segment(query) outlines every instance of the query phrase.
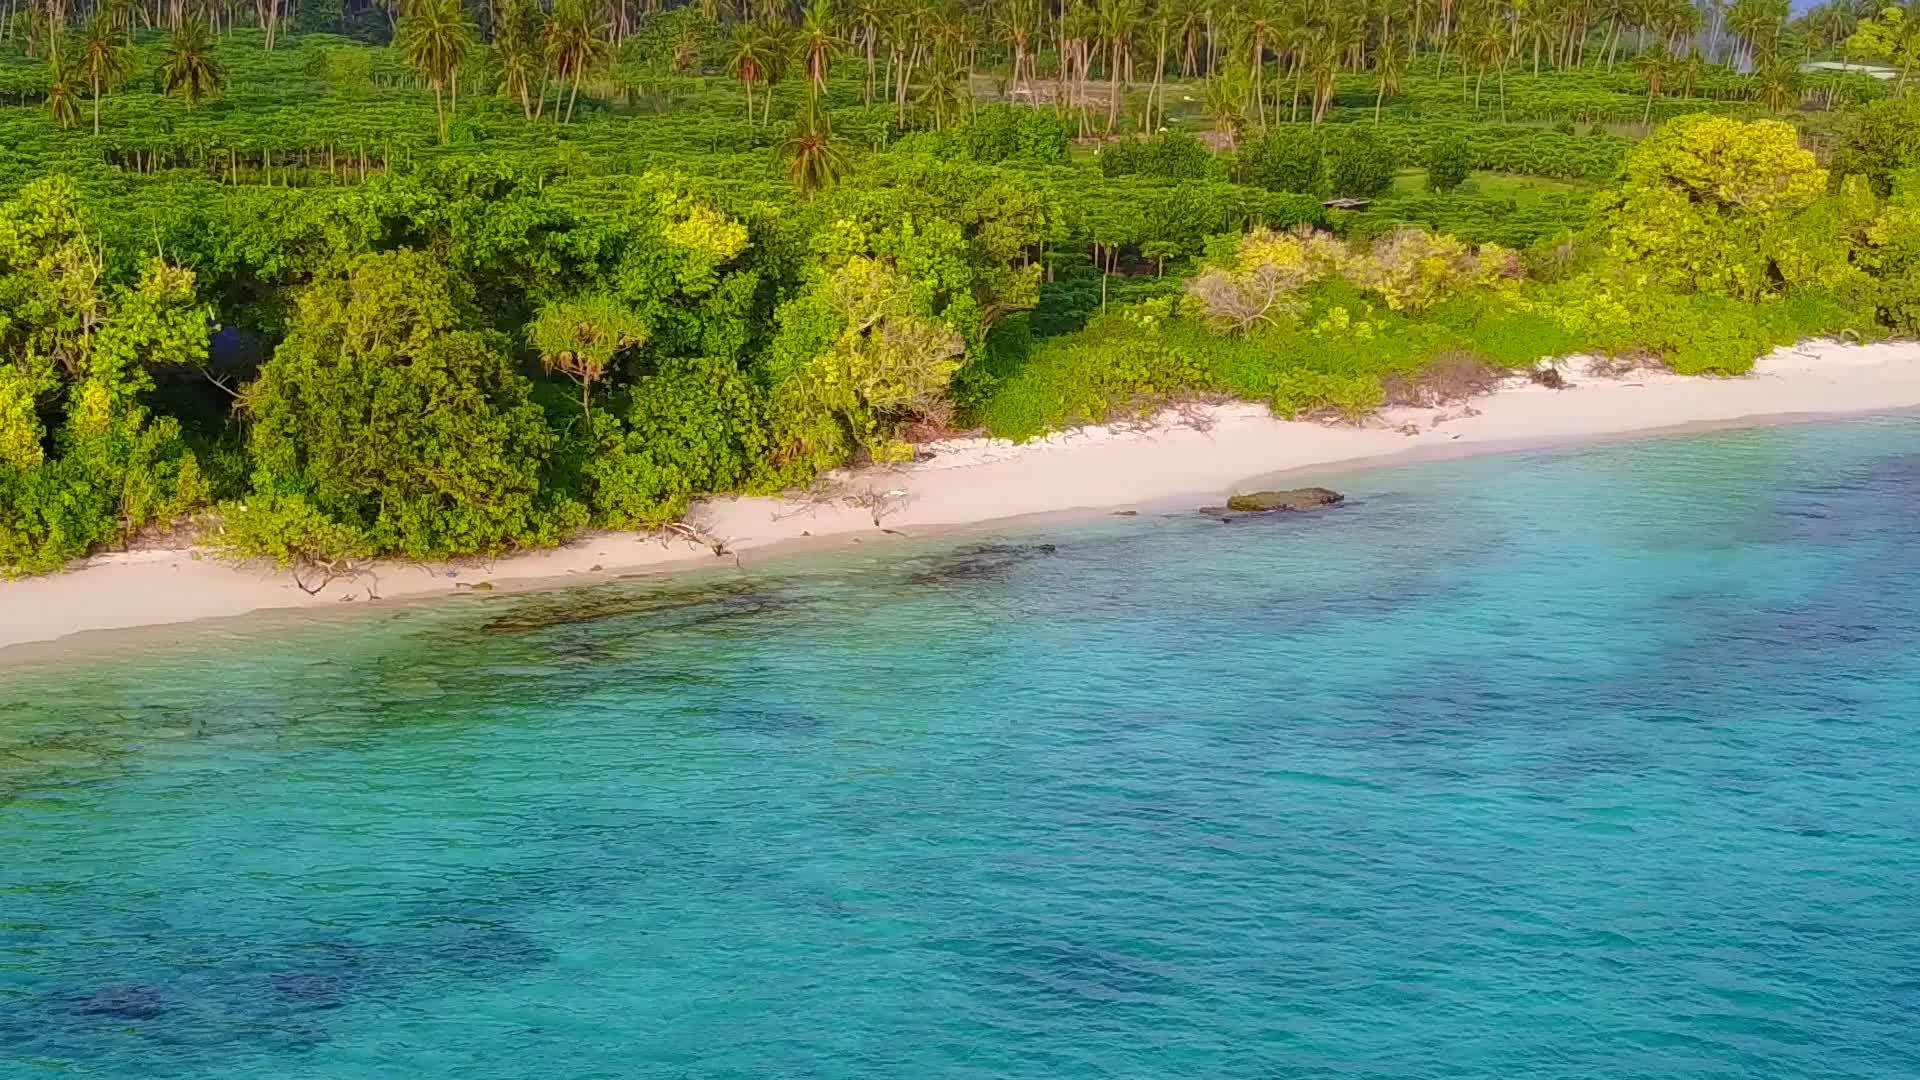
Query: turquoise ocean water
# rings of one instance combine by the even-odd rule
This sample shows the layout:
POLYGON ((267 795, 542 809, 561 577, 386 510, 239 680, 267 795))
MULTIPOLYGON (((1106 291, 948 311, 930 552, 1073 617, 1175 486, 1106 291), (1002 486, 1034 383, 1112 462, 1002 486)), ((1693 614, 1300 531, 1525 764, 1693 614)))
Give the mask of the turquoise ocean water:
POLYGON ((238 624, 50 667, 0 670, 0 1076, 365 1078, 812 1077, 1903 1077, 1920 1071, 1920 420, 1897 418, 1682 437, 1342 476, 1353 504, 1332 514, 1237 523, 1145 515, 873 548, 674 584, 636 581, 562 595, 489 597, 302 625, 238 624))

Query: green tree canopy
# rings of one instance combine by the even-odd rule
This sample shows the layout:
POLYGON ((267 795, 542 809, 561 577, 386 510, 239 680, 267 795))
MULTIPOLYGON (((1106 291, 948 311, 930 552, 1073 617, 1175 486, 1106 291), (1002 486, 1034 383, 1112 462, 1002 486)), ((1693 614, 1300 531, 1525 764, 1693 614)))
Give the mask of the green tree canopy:
POLYGON ((233 511, 234 527, 283 559, 300 554, 344 555, 364 551, 394 552, 423 559, 499 550, 552 537, 579 513, 542 492, 542 473, 555 439, 524 377, 514 370, 506 338, 484 326, 460 277, 429 253, 405 249, 359 257, 343 278, 318 282, 303 295, 290 332, 243 396, 251 420, 256 494, 233 511))

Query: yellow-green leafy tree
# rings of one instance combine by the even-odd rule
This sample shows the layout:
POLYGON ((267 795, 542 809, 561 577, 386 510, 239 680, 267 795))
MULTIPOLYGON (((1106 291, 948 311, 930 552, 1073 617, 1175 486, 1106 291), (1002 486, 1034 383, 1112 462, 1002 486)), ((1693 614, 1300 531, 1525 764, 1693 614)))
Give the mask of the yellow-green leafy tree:
POLYGON ((1800 148, 1795 128, 1781 121, 1743 121, 1701 114, 1682 117, 1667 123, 1628 154, 1621 181, 1596 201, 1596 222, 1604 234, 1607 253, 1626 274, 1630 285, 1757 299, 1775 290, 1778 279, 1772 265, 1782 227, 1792 215, 1812 205, 1827 189, 1827 173, 1810 152, 1800 148))

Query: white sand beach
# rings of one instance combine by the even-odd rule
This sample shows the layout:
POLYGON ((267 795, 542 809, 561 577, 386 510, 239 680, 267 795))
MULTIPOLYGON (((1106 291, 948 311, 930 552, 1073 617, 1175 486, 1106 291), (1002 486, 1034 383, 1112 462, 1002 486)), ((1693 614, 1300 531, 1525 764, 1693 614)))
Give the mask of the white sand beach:
MULTIPOLYGON (((1920 343, 1857 345, 1821 342, 1779 350, 1742 378, 1708 380, 1647 371, 1620 378, 1589 377, 1568 366, 1569 389, 1552 390, 1517 379, 1493 393, 1447 408, 1391 409, 1363 426, 1275 420, 1263 406, 1242 403, 1189 407, 1143 423, 1079 429, 1025 444, 974 438, 934 444, 930 458, 908 466, 842 474, 814 498, 727 498, 697 505, 687 519, 724 548, 727 565, 801 547, 921 535, 935 530, 1049 512, 1120 509, 1191 497, 1196 508, 1276 472, 1584 441, 1687 426, 1718 426, 1920 408, 1920 343)), ((460 593, 476 586, 502 590, 581 584, 625 573, 715 566, 714 550, 687 537, 601 533, 553 550, 458 565, 385 564, 307 594, 289 572, 267 565, 233 565, 201 550, 153 550, 98 555, 63 573, 0 583, 0 649, 86 632, 183 623, 268 609, 339 607, 460 593)))

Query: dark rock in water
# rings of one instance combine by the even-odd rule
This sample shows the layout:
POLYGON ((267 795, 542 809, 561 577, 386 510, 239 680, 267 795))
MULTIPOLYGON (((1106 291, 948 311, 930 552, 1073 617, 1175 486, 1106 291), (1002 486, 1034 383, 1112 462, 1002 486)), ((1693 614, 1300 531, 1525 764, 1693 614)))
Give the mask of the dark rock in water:
POLYGON ((1227 509, 1237 512, 1269 512, 1278 511, 1301 512, 1325 508, 1341 503, 1345 497, 1339 493, 1320 486, 1279 491, 1265 491, 1233 496, 1229 499, 1227 509))
POLYGON ((466 925, 454 924, 437 928, 418 943, 422 953, 420 957, 436 970, 453 972, 472 977, 494 978, 540 967, 552 961, 554 953, 531 934, 513 927, 480 923, 466 925))
POLYGON ((166 1000, 158 989, 144 984, 117 984, 101 988, 89 994, 78 995, 71 1001, 75 1011, 84 1015, 101 1016, 129 1020, 144 1020, 157 1018, 167 1010, 166 1000))
POLYGON ((489 632, 521 633, 619 618, 652 617, 659 628, 681 627, 772 612, 786 606, 784 597, 742 584, 731 584, 633 595, 602 590, 582 591, 527 600, 510 613, 487 622, 482 629, 489 632))
POLYGON ((717 719, 717 726, 722 728, 767 735, 805 734, 814 732, 822 726, 822 720, 816 715, 794 709, 729 709, 717 719))
POLYGON ((913 575, 910 581, 918 586, 975 580, 1001 575, 1020 563, 1039 556, 1056 554, 1057 548, 1053 543, 1030 544, 987 543, 965 547, 942 557, 934 567, 913 575))
POLYGON ((284 972, 273 975, 270 985, 274 996, 291 1006, 303 1009, 322 1010, 337 1008, 347 1004, 351 997, 350 980, 342 975, 312 972, 284 972))
MULTIPOLYGON (((1241 514, 1283 512, 1306 512, 1328 508, 1344 502, 1343 494, 1322 487, 1257 492, 1232 496, 1223 510, 1228 513, 1241 514)), ((1219 517, 1221 508, 1208 508, 1201 512, 1219 517)))
POLYGON ((1121 511, 1115 511, 1112 516, 1129 517, 1137 517, 1139 512, 1136 510, 1123 510, 1121 511))

